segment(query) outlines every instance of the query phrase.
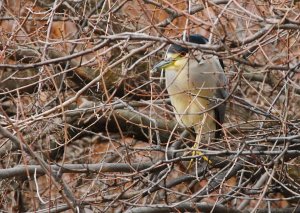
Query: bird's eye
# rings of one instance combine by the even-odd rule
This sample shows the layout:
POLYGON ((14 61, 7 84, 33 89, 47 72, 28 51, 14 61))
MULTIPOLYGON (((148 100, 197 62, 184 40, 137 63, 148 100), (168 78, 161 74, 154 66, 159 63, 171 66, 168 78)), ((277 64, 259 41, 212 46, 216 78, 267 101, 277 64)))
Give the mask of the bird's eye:
POLYGON ((179 56, 182 57, 186 56, 186 52, 181 52, 180 51, 179 56))

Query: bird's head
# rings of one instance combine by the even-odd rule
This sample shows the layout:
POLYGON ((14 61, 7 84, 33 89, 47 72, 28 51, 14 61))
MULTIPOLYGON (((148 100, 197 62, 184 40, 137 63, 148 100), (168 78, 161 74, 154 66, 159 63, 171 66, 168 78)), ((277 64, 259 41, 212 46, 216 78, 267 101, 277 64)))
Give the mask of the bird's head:
MULTIPOLYGON (((165 69, 168 68, 181 69, 186 64, 188 59, 190 57, 189 53, 192 51, 190 49, 176 44, 171 44, 167 50, 165 59, 154 66, 153 70, 165 69)), ((209 41, 206 38, 200 35, 194 34, 196 35, 190 35, 187 39, 186 41, 189 42, 199 44, 205 44, 209 41)))

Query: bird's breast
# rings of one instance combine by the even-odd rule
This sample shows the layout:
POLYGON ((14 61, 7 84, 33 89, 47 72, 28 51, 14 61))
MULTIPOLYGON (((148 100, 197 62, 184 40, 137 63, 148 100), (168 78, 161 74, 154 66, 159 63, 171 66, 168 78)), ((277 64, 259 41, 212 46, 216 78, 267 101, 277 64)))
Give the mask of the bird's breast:
POLYGON ((203 63, 199 63, 198 61, 194 60, 189 60, 179 66, 174 66, 166 69, 165 76, 166 74, 166 85, 169 95, 172 95, 180 93, 193 93, 194 95, 207 96, 212 97, 214 94, 213 90, 216 90, 220 83, 219 82, 222 77, 224 73, 222 69, 218 63, 217 59, 213 58, 207 60, 203 63))
POLYGON ((171 66, 167 67, 165 71, 166 81, 166 87, 170 96, 171 102, 175 109, 175 114, 177 119, 180 124, 189 127, 193 127, 196 131, 200 130, 205 133, 216 129, 215 115, 215 111, 211 110, 205 113, 201 113, 203 112, 211 107, 211 101, 209 98, 216 96, 218 89, 226 84, 226 77, 217 57, 214 56, 208 59, 200 61, 193 59, 178 60, 171 66))

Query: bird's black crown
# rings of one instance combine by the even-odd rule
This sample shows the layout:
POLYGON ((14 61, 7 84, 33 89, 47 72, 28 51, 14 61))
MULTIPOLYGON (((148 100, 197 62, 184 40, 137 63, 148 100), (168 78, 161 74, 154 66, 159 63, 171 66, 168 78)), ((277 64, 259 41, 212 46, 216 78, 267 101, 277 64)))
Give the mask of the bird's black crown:
MULTIPOLYGON (((201 35, 195 34, 193 34, 188 37, 186 41, 189 42, 199 44, 205 44, 209 41, 206 38, 201 35)), ((177 53, 184 54, 188 53, 189 49, 176 44, 172 44, 169 49, 168 52, 169 53, 177 53)))

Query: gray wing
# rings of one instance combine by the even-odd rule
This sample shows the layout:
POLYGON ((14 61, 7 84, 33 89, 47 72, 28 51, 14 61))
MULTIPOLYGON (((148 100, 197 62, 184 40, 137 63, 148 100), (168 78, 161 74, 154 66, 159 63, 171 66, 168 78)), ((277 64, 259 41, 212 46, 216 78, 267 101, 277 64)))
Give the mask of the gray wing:
MULTIPOLYGON (((220 130, 215 132, 215 138, 221 138, 221 135, 222 131, 220 131, 222 127, 221 125, 222 125, 225 119, 226 104, 225 102, 215 108, 214 110, 215 112, 215 118, 217 122, 216 123, 216 130, 220 130)), ((221 88, 216 90, 216 98, 224 100, 228 95, 227 91, 225 89, 221 88)))
MULTIPOLYGON (((223 103, 217 107, 216 106, 215 111, 217 111, 218 116, 217 119, 220 124, 222 124, 224 122, 225 116, 226 104, 225 102, 223 103)), ((221 88, 219 89, 217 89, 216 94, 216 98, 221 99, 223 99, 220 101, 222 101, 228 97, 228 93, 225 89, 221 88)))
MULTIPOLYGON (((223 127, 221 126, 224 122, 225 118, 226 104, 226 102, 223 103, 214 109, 215 111, 215 117, 217 121, 216 125, 216 129, 219 130, 223 127)), ((225 88, 218 88, 216 91, 215 97, 222 100, 225 100, 228 96, 229 95, 225 88)), ((222 73, 219 78, 219 86, 223 87, 223 86, 227 85, 227 80, 225 74, 222 73)), ((215 135, 216 138, 221 138, 221 131, 217 131, 215 135)), ((219 60, 220 66, 221 66, 224 71, 224 64, 222 60, 220 58, 219 60)))

